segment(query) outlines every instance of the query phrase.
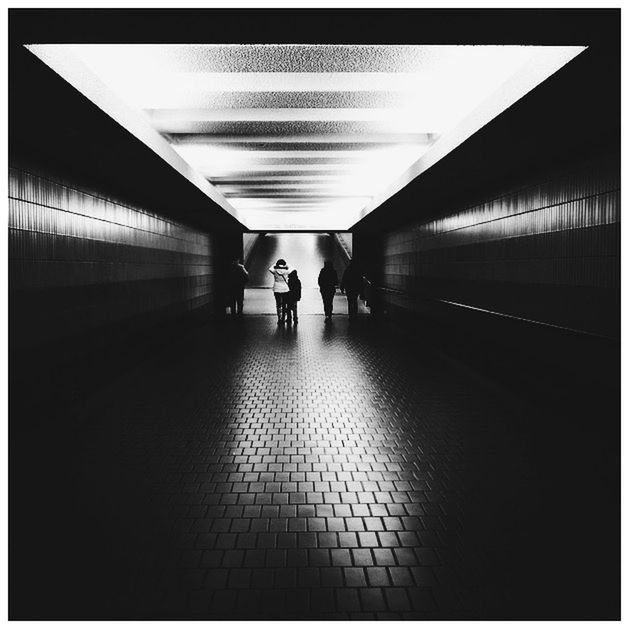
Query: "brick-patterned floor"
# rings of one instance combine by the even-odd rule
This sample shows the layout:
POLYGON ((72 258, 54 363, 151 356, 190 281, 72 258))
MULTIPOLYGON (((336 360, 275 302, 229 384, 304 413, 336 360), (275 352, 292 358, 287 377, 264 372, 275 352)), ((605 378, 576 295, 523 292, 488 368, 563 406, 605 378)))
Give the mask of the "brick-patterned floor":
MULTIPOLYGON (((191 332, 183 342, 124 375, 74 412, 71 431, 51 426, 36 446, 15 447, 14 455, 23 461, 38 452, 50 465, 31 467, 33 493, 24 498, 33 516, 14 535, 30 549, 13 555, 21 569, 12 582, 21 595, 31 591, 30 614, 16 604, 13 611, 27 616, 113 618, 384 619, 536 617, 552 598, 563 613, 561 592, 547 588, 573 568, 555 565, 564 559, 560 542, 555 556, 548 557, 547 536, 560 535, 564 522, 548 506, 547 485, 564 482, 563 472, 549 466, 545 449, 538 446, 538 423, 518 401, 508 402, 434 356, 429 350, 383 330, 366 317, 352 326, 342 317, 326 327, 321 316, 303 316, 298 328, 278 328, 272 317, 250 317, 225 323, 218 333, 208 326, 191 332)), ((572 518, 586 507, 574 504, 572 518)))

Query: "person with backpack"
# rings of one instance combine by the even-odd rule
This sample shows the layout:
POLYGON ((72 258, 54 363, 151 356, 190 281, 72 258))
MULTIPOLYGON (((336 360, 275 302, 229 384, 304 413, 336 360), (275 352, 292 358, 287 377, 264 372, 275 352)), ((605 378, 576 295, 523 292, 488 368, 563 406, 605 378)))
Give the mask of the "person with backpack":
POLYGON ((247 271, 238 258, 234 258, 229 268, 227 281, 228 303, 232 316, 242 316, 243 312, 244 294, 244 288, 249 276, 247 271))
POLYGON ((288 284, 288 276, 293 269, 289 268, 284 259, 278 259, 275 265, 268 269, 273 276, 273 291, 276 303, 276 308, 278 320, 277 324, 283 324, 286 318, 288 301, 288 295, 290 290, 288 284))
POLYGON ((295 324, 298 324, 297 303, 301 298, 301 282, 297 274, 297 270, 292 270, 288 277, 288 283, 289 291, 287 299, 287 324, 291 326, 291 317, 295 324))

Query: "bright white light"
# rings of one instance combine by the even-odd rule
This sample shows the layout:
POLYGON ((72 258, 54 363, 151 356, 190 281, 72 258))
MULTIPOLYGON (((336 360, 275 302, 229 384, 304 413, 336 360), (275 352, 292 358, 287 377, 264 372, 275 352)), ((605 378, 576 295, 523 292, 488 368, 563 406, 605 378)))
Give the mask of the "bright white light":
POLYGON ((299 190, 313 197, 325 194, 335 194, 340 197, 353 196, 372 196, 380 192, 391 178, 407 169, 428 147, 424 145, 403 145, 399 147, 370 149, 359 151, 268 151, 242 150, 197 144, 172 146, 186 161, 218 185, 221 193, 230 196, 232 205, 239 207, 235 202, 238 195, 247 196, 254 188, 273 189, 280 196, 292 190, 299 190), (328 172, 331 168, 336 173, 334 182, 317 181, 315 174, 310 177, 310 182, 284 180, 282 176, 276 176, 273 182, 266 181, 262 183, 250 182, 242 173, 256 173, 257 180, 264 179, 264 172, 283 172, 285 177, 294 172, 328 172), (214 177, 228 178, 240 172, 240 181, 223 185, 214 177), (325 162, 313 165, 308 160, 325 162), (291 160, 303 160, 298 163, 290 164, 291 160))
POLYGON ((243 211, 243 217, 250 229, 266 231, 283 230, 318 231, 346 231, 357 219, 357 214, 345 217, 333 212, 316 211, 312 212, 301 211, 293 213, 265 212, 248 213, 243 211))
MULTIPOLYGON (((325 121, 388 121, 411 120, 417 118, 418 114, 423 118, 428 117, 416 108, 389 108, 367 109, 355 108, 345 109, 307 108, 290 108, 272 109, 268 108, 242 109, 149 109, 145 111, 153 123, 166 126, 170 123, 186 122, 199 122, 252 121, 304 121, 308 122, 325 121)), ((431 129, 436 128, 434 124, 424 121, 423 126, 431 129)), ((440 112, 440 118, 444 113, 440 112)))
POLYGON ((270 46, 240 45, 145 45, 74 44, 65 46, 116 92, 126 95, 130 104, 139 109, 169 108, 168 99, 179 99, 173 107, 190 107, 190 99, 200 95, 229 92, 376 91, 410 92, 420 95, 425 101, 427 95, 438 94, 443 105, 443 97, 457 90, 470 99, 496 88, 512 74, 515 67, 520 67, 531 59, 538 47, 528 46, 373 46, 283 45, 270 46))
POLYGON ((228 146, 196 144, 174 144, 173 149, 186 159, 192 162, 209 165, 213 163, 222 164, 226 162, 239 163, 247 161, 259 161, 267 159, 335 158, 343 158, 354 161, 362 161, 378 159, 387 159, 392 155, 410 157, 428 148, 429 143, 419 145, 403 145, 399 147, 354 150, 350 151, 346 150, 257 150, 237 148, 232 148, 228 146))
POLYGON ((233 200, 234 205, 240 210, 259 210, 280 209, 284 211, 290 210, 294 207, 318 209, 324 209, 332 211, 345 213, 359 211, 371 197, 357 196, 343 199, 329 200, 323 201, 318 203, 313 201, 301 203, 295 200, 267 199, 253 198, 243 197, 233 200))
POLYGON ((33 44, 28 48, 211 198, 251 229, 346 229, 432 165, 581 52, 582 46, 403 46, 127 44, 33 44))

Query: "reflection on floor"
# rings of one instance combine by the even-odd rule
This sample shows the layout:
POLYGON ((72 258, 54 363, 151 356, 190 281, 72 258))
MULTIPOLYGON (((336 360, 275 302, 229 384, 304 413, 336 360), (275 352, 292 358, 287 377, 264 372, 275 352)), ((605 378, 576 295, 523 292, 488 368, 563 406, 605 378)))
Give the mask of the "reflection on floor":
MULTIPOLYGON (((275 314, 275 302, 272 290, 269 288, 248 288, 245 292, 245 298, 243 310, 245 314, 275 314)), ((323 316, 323 308, 321 296, 318 290, 313 288, 306 288, 302 290, 302 298, 298 305, 298 316, 319 314, 323 316)), ((348 312, 347 303, 347 298, 338 291, 334 298, 333 309, 334 314, 347 316, 348 312)), ((358 314, 369 314, 370 311, 362 300, 358 300, 358 314)))
POLYGON ((12 432, 13 518, 12 610, 16 617, 58 619, 274 619, 583 618, 613 608, 617 530, 615 466, 601 437, 605 416, 596 418, 596 430, 556 413, 550 414, 480 385, 477 379, 445 362, 426 345, 382 328, 372 317, 338 318, 326 325, 320 316, 304 316, 297 327, 278 326, 272 316, 249 316, 197 328, 124 373, 97 394, 57 417, 51 408, 36 426, 12 432))

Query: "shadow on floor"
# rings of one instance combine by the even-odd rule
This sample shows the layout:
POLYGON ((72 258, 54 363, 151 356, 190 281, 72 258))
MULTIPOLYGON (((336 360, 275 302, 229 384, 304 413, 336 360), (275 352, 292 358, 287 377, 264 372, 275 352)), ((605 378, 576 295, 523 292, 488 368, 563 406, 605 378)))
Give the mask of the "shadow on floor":
MULTIPOLYGON (((609 619, 619 617, 618 453, 614 446, 616 414, 602 403, 597 417, 565 416, 484 388, 469 373, 441 360, 429 343, 392 334, 367 316, 351 324, 342 316, 327 325, 318 316, 304 316, 297 329, 278 328, 273 317, 254 316, 196 328, 67 409, 51 408, 11 433, 10 574, 10 616, 14 619, 609 619)), ((12 427, 30 418, 11 416, 12 427)))

